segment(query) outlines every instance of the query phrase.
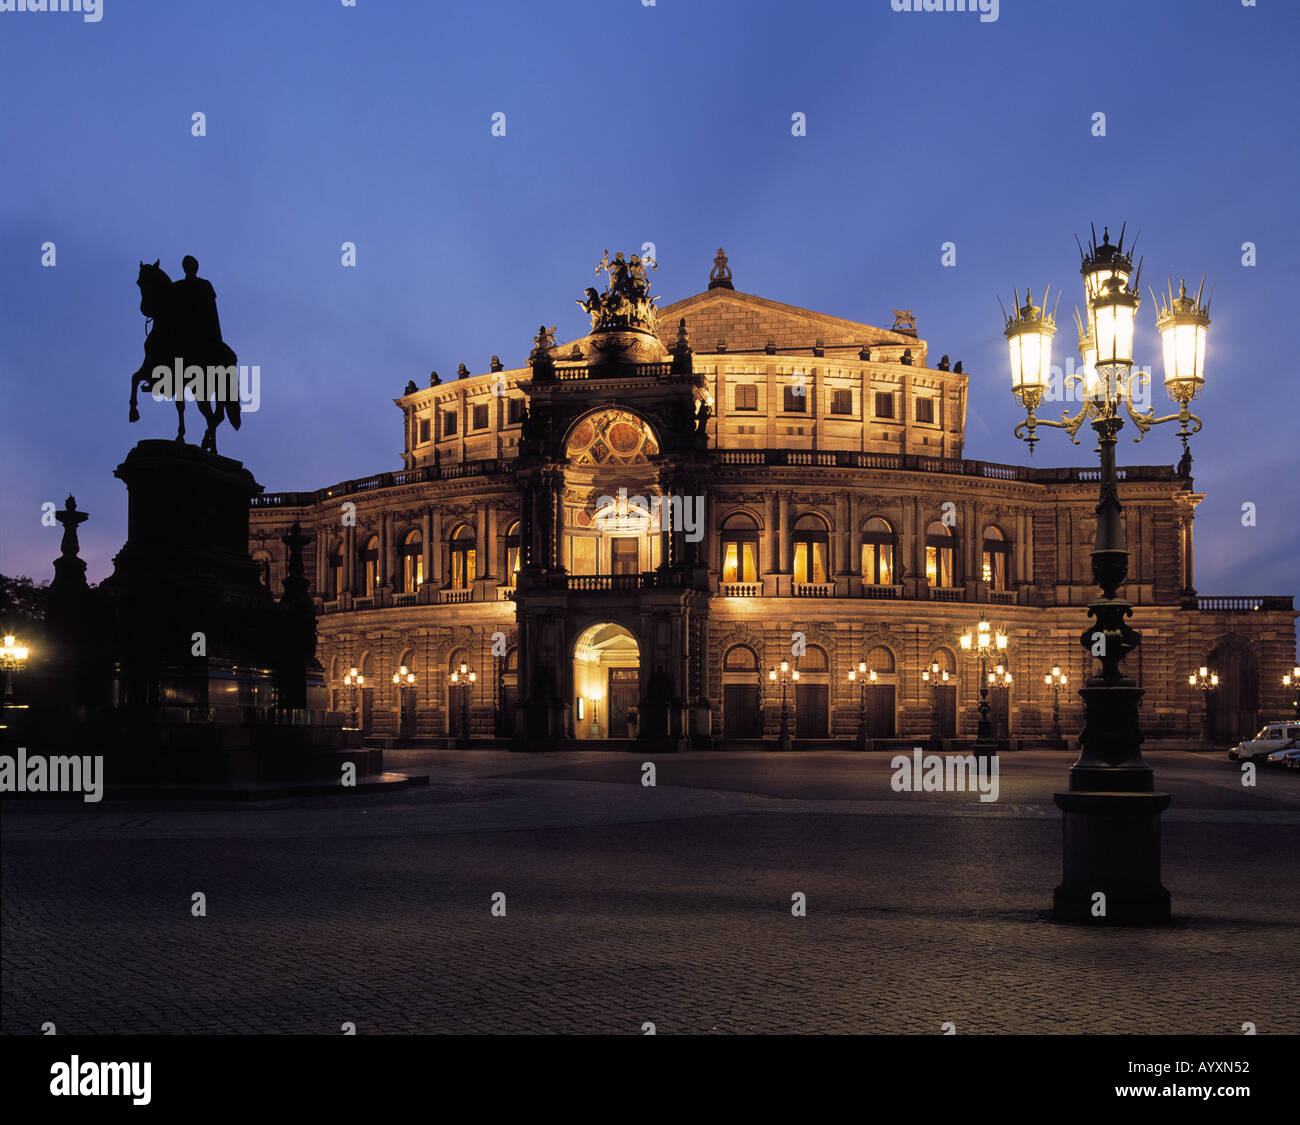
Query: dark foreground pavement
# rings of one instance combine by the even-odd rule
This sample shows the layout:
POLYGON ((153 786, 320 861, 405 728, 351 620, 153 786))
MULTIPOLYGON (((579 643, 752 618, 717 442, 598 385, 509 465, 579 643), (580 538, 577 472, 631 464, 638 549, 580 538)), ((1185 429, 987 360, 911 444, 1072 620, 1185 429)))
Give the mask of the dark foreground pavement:
POLYGON ((960 1033, 1239 1033, 1251 1022, 1260 1034, 1300 1033, 1300 776, 1264 773, 1256 790, 1242 789, 1235 768, 1216 758, 1172 753, 1148 755, 1175 804, 1165 818, 1165 878, 1178 920, 1166 929, 1120 930, 1058 926, 1045 915, 1060 872, 1060 823, 1050 795, 1064 786, 1066 755, 1004 755, 999 801, 981 804, 974 794, 905 794, 890 790, 888 758, 849 754, 691 755, 657 760, 658 786, 639 785, 641 761, 621 756, 442 753, 391 758, 395 768, 427 768, 430 787, 381 797, 298 800, 238 809, 183 804, 3 804, 0 916, 3 942, 0 1031, 35 1035, 47 1020, 61 1033, 336 1033, 349 1021, 362 1033, 640 1032, 648 1020, 660 1033, 831 1032, 938 1034, 947 1021, 960 1033), (794 894, 807 895, 807 917, 791 916, 794 894), (206 917, 191 915, 193 893, 206 895, 206 917), (505 917, 492 916, 494 893, 506 895, 505 917))

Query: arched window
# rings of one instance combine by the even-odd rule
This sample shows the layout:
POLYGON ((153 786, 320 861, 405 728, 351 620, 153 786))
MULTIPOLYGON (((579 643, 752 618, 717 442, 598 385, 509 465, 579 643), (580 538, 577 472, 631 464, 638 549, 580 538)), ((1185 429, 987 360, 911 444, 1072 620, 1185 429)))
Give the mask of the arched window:
POLYGON ((794 582, 799 583, 827 584, 830 571, 829 530, 823 519, 815 515, 805 515, 797 519, 794 525, 793 541, 794 555, 794 582))
POLYGON ((359 552, 359 561, 361 565, 362 583, 361 596, 372 596, 376 591, 378 576, 379 540, 377 536, 371 536, 359 552))
POLYGON ((422 533, 417 530, 412 530, 405 537, 401 548, 402 560, 401 574, 402 578, 402 591, 407 592, 416 592, 424 581, 422 533))
POLYGON ((956 661, 953 652, 946 648, 939 648, 933 653, 929 667, 937 663, 941 673, 947 671, 951 676, 956 674, 956 661))
POLYGON ((983 547, 982 568, 982 580, 993 590, 1004 591, 1010 589, 1010 570, 1011 544, 1007 543, 1001 530, 990 524, 985 530, 983 547))
POLYGON ((520 549, 519 522, 516 521, 508 527, 504 538, 505 560, 505 577, 506 585, 513 587, 516 583, 516 576, 520 568, 520 549))
POLYGON ((933 521, 926 528, 926 577, 930 586, 951 587, 956 586, 956 575, 954 567, 955 553, 955 538, 950 527, 940 521, 933 521))
POLYGON ((869 670, 873 669, 879 674, 893 674, 896 669, 894 655, 889 648, 882 646, 875 646, 867 653, 865 661, 869 670))
POLYGON ((872 517, 863 525, 861 570, 863 583, 874 585, 892 585, 895 581, 896 540, 894 530, 884 518, 872 517))
POLYGON ((331 548, 327 561, 327 583, 326 588, 322 590, 322 595, 334 600, 343 592, 344 578, 344 567, 343 544, 339 539, 331 548))
POLYGON ((803 655, 798 658, 797 665, 801 673, 827 672, 829 666, 826 651, 818 645, 808 645, 803 655))
POLYGON ((752 517, 744 513, 735 513, 724 521, 721 534, 722 565, 721 578, 722 583, 756 583, 758 579, 759 538, 757 525, 752 517))
POLYGON ((452 589, 469 589, 477 575, 477 556, 475 531, 467 524, 461 524, 453 533, 450 540, 450 584, 452 589))
POLYGON ((728 649, 724 657, 724 671, 731 672, 757 671, 758 663, 756 654, 749 646, 742 644, 737 644, 728 649))

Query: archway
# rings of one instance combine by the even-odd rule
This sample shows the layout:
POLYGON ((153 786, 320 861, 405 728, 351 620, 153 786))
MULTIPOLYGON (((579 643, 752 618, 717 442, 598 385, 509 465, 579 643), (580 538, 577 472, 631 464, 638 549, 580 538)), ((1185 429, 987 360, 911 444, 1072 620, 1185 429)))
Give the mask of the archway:
POLYGON ((635 738, 639 720, 640 688, 640 668, 639 645, 633 633, 622 625, 606 622, 589 626, 575 641, 573 653, 573 735, 579 739, 635 738))

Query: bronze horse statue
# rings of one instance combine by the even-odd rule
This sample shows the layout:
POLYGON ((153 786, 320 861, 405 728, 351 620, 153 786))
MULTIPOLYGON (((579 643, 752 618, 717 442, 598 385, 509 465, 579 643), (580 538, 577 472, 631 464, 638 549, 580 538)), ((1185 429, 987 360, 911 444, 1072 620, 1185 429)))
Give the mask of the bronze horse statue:
MULTIPOLYGON (((143 364, 131 377, 129 422, 139 421, 138 388, 156 384, 154 369, 161 367, 175 374, 189 367, 201 367, 206 374, 216 368, 237 372, 237 354, 221 340, 214 293, 207 282, 197 277, 197 262, 188 255, 184 262, 186 277, 174 283, 156 259, 151 265, 140 261, 137 284, 141 292, 140 310, 151 323, 145 339, 143 364)), ((223 393, 222 380, 207 380, 194 394, 194 400, 207 425, 200 448, 216 454, 215 430, 225 417, 234 429, 240 429, 240 407, 236 373, 233 396, 223 393)), ((184 386, 173 385, 169 387, 178 415, 177 442, 185 441, 184 411, 186 395, 184 386)))

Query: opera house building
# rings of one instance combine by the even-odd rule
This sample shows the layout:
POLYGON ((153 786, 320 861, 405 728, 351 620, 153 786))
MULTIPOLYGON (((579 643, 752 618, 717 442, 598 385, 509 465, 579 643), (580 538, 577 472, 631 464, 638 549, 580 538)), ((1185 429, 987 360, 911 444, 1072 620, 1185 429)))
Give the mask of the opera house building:
MULTIPOLYGON (((395 399, 403 430, 403 465, 312 492, 262 494, 253 500, 249 548, 274 591, 285 577, 284 537, 296 520, 313 539, 305 557, 331 701, 373 737, 505 741, 526 748, 637 738, 682 749, 777 742, 784 726, 793 748, 973 738, 981 687, 986 688, 997 739, 1013 747, 1076 738, 1083 713, 1076 690, 1094 670, 1080 639, 1096 589, 1090 567, 1099 470, 995 464, 963 456, 970 374, 931 353, 911 314, 897 314, 887 330, 737 291, 721 250, 703 292, 656 309, 642 261, 606 258, 607 288, 585 292, 592 332, 562 345, 540 330, 525 367, 506 368, 493 356, 487 370, 415 386, 395 399), (970 644, 983 622, 993 645, 970 644)), ((1197 740, 1207 702, 1210 738, 1228 740, 1289 709, 1280 678, 1291 665, 1294 616, 1290 596, 1198 596, 1194 587, 1195 482, 1171 465, 1123 466, 1120 490, 1132 560, 1125 589, 1143 643, 1125 664, 1144 691, 1140 718, 1147 740, 1197 740), (1187 680, 1202 665, 1221 677, 1208 702, 1187 680)), ((975 384, 976 394, 994 394, 991 377, 975 384)))

